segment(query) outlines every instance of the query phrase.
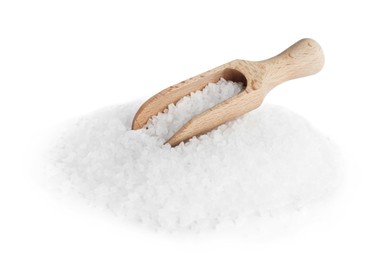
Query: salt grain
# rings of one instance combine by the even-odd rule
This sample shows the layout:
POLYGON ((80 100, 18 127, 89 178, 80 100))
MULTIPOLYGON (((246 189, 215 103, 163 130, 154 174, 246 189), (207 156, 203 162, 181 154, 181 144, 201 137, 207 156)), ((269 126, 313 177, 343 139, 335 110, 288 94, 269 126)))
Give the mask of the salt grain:
POLYGON ((176 105, 172 104, 168 106, 168 108, 164 110, 164 113, 160 113, 156 116, 154 116, 150 119, 145 127, 147 133, 152 136, 157 137, 162 142, 167 141, 179 128, 196 115, 233 96, 242 90, 243 84, 225 80, 222 78, 216 83, 210 83, 201 91, 194 92, 178 101, 176 105))
POLYGON ((266 105, 240 118, 225 124, 206 134, 192 139, 173 148, 163 144, 176 130, 193 116, 241 91, 241 85, 222 79, 216 84, 210 84, 203 90, 184 98, 175 105, 170 105, 166 111, 152 118, 144 128, 136 131, 130 129, 131 122, 140 102, 109 108, 83 118, 73 125, 63 136, 56 147, 52 151, 51 174, 63 188, 79 194, 92 204, 105 207, 130 220, 141 222, 153 227, 171 231, 206 230, 214 229, 229 223, 262 222, 264 216, 283 211, 291 212, 325 198, 334 190, 338 168, 335 148, 328 139, 310 126, 303 118, 284 108, 272 105, 266 105))

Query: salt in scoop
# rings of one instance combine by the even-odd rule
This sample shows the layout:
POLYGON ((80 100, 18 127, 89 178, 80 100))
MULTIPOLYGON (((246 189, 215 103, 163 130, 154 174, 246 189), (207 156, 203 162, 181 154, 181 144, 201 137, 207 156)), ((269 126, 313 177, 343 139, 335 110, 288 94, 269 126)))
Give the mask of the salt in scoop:
POLYGON ((148 99, 138 110, 133 120, 132 129, 135 130, 142 128, 148 121, 153 116, 165 110, 170 103, 175 103, 185 96, 193 92, 203 89, 208 83, 215 82, 222 78, 236 82, 243 82, 245 88, 240 93, 195 116, 179 129, 166 143, 174 146, 193 137, 207 132, 226 122, 238 117, 260 106, 268 92, 276 86, 286 81, 297 78, 308 76, 318 72, 322 69, 324 62, 324 56, 320 45, 312 39, 306 38, 297 42, 278 55, 266 60, 260 61, 235 60, 181 82, 165 89, 148 99))

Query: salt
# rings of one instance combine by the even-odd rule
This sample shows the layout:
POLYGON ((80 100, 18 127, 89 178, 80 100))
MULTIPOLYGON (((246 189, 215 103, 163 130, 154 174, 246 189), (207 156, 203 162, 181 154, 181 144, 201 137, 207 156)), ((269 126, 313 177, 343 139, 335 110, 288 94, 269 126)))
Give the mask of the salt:
POLYGON ((152 117, 145 127, 147 133, 158 138, 163 142, 168 140, 177 130, 193 117, 236 94, 237 94, 242 90, 243 84, 225 80, 222 78, 216 83, 210 83, 201 91, 194 92, 178 101, 176 105, 172 104, 167 107, 164 112, 152 117))
POLYGON ((141 102, 139 102, 108 108, 79 120, 67 130, 51 153, 50 171, 52 178, 62 185, 63 189, 79 194, 92 204, 104 207, 129 220, 143 223, 154 228, 172 231, 198 231, 215 229, 227 224, 250 223, 262 223, 264 216, 276 215, 282 212, 293 212, 328 197, 335 187, 338 167, 335 147, 327 138, 311 127, 309 123, 298 115, 282 107, 264 104, 258 109, 240 118, 225 124, 206 134, 192 139, 175 147, 164 145, 164 141, 172 135, 177 129, 194 115, 235 94, 241 90, 242 85, 221 79, 218 83, 209 85, 205 89, 184 98, 175 105, 170 105, 166 111, 152 118, 144 128, 136 131, 130 129, 131 122, 141 102))

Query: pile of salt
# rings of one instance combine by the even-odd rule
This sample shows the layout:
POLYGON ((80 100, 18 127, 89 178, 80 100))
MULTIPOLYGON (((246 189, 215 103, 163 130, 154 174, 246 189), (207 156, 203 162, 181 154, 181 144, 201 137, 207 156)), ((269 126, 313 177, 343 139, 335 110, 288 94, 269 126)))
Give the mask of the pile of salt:
POLYGON ((293 211, 327 196, 335 188, 338 162, 334 147, 327 138, 311 127, 304 119, 284 108, 265 104, 259 109, 244 116, 221 126, 206 134, 192 139, 173 148, 163 144, 176 130, 194 115, 239 92, 241 88, 240 84, 221 79, 218 83, 209 85, 203 90, 184 98, 175 105, 170 105, 166 111, 152 118, 144 128, 136 131, 130 129, 132 119, 140 102, 110 108, 78 120, 63 136, 56 147, 52 151, 51 176, 66 189, 74 190, 93 204, 105 207, 128 219, 144 223, 156 228, 175 231, 212 229, 228 223, 237 223, 252 219, 262 222, 263 216, 283 211, 293 211))

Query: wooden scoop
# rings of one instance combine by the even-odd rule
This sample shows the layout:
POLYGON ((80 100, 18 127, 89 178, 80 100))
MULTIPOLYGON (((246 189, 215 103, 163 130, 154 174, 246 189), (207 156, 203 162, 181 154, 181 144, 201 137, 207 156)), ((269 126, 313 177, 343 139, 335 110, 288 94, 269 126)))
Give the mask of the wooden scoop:
POLYGON ((324 57, 320 45, 315 41, 311 39, 303 39, 297 42, 280 54, 272 58, 262 61, 257 61, 235 60, 169 87, 158 93, 145 102, 139 109, 134 118, 132 126, 134 130, 142 128, 148 121, 153 116, 163 111, 170 103, 175 103, 184 96, 188 95, 192 92, 203 89, 208 83, 217 82, 221 77, 236 82, 243 82, 245 87, 243 91, 236 95, 195 116, 174 134, 167 142, 172 146, 213 129, 226 122, 242 115, 260 106, 267 93, 277 85, 289 80, 314 74, 318 72, 322 69, 324 62, 324 57))

